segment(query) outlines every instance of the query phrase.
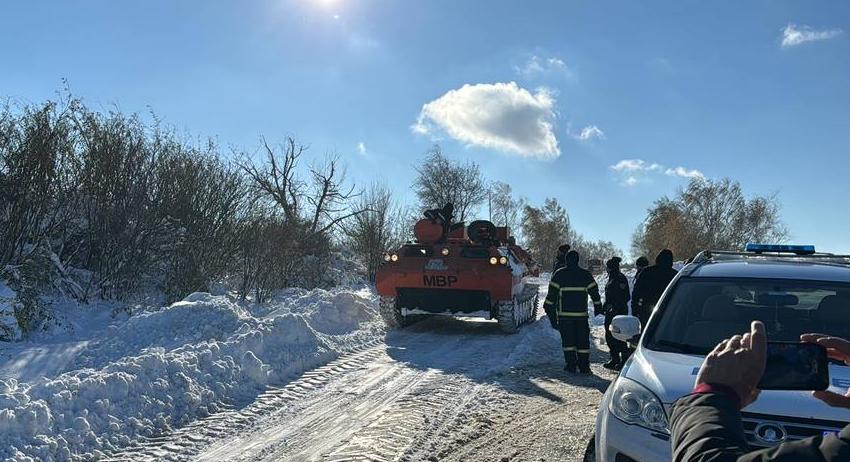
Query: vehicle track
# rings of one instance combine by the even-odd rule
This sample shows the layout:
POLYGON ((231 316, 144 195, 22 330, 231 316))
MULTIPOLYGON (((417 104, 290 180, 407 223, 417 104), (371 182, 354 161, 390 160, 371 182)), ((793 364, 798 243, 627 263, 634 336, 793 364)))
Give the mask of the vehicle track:
POLYGON ((514 335, 503 334, 495 322, 472 322, 449 319, 432 319, 405 330, 388 334, 386 342, 339 358, 331 363, 308 372, 284 387, 269 389, 245 408, 226 410, 161 437, 148 438, 107 459, 114 461, 142 461, 231 460, 238 461, 277 460, 380 461, 399 460, 424 437, 434 434, 448 421, 456 419, 474 400, 492 369, 500 366, 527 334, 526 328, 514 335))

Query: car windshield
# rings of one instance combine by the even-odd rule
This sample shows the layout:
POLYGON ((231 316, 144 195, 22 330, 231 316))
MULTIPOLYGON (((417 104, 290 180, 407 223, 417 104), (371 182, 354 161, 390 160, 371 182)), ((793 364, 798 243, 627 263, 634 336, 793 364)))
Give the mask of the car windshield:
POLYGON ((722 279, 682 279, 661 308, 659 321, 648 330, 645 346, 652 349, 690 354, 706 354, 723 339, 748 331, 751 321, 760 320, 764 323, 769 341, 799 341, 800 334, 813 332, 829 334, 846 338, 850 337, 850 284, 817 281, 722 279))

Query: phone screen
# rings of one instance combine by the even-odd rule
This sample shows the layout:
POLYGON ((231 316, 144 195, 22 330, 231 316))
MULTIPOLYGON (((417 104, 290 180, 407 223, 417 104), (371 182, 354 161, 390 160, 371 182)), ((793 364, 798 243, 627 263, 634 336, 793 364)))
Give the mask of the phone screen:
POLYGON ((829 375, 827 354, 825 348, 819 345, 808 343, 778 342, 767 342, 767 359, 765 372, 759 384, 759 388, 763 390, 825 390, 829 385, 829 375))

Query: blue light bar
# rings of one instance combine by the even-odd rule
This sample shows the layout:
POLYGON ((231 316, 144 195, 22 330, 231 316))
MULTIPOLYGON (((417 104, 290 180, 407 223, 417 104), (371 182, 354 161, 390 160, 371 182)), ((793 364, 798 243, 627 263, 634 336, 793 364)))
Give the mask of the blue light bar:
POLYGON ((770 244, 764 244, 748 243, 745 249, 747 252, 760 253, 768 252, 773 253, 791 253, 799 255, 811 255, 815 253, 815 246, 811 245, 792 245, 770 244))

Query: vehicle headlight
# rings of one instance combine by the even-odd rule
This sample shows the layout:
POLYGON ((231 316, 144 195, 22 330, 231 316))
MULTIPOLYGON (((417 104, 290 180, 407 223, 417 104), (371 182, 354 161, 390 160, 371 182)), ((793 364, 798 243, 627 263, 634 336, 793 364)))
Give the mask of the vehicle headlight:
POLYGON ((492 257, 489 259, 489 263, 492 265, 496 265, 498 262, 498 261, 497 257, 492 257))
POLYGON ((507 265, 508 261, 507 257, 503 256, 499 258, 499 263, 503 265, 507 265))
POLYGON ((616 417, 626 423, 638 425, 651 430, 669 434, 668 423, 666 413, 662 404, 655 394, 637 382, 622 376, 616 380, 609 405, 609 411, 616 417))
POLYGON ((391 257, 391 261, 395 262, 398 261, 399 257, 397 254, 392 254, 391 257))
POLYGON ((448 256, 450 254, 450 250, 448 248, 444 248, 441 250, 441 254, 444 256, 448 256))
POLYGON ((391 255, 387 253, 388 254, 384 254, 384 258, 383 256, 384 261, 388 262, 391 261, 391 255))

